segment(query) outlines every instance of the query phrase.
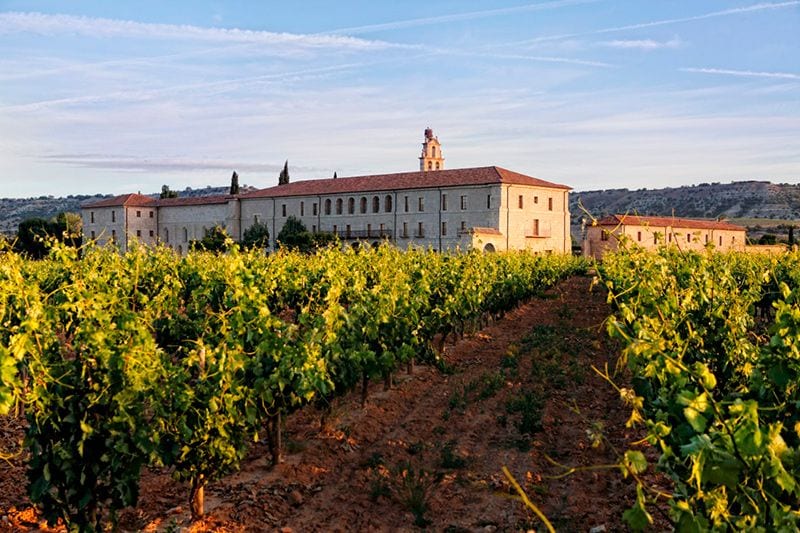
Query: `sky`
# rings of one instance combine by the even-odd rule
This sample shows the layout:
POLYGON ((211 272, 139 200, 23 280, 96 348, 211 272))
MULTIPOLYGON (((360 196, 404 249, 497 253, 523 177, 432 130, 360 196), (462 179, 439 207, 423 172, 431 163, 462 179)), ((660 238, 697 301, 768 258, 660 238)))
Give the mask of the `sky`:
POLYGON ((446 168, 496 165, 577 189, 665 187, 712 181, 765 180, 800 184, 800 1, 647 0, 341 1, 92 1, 0 0, 0 197, 137 192, 158 192, 165 183, 173 189, 226 185, 235 169, 241 183, 261 188, 274 185, 286 159, 293 180, 417 170, 424 128, 431 127, 441 142, 446 168))

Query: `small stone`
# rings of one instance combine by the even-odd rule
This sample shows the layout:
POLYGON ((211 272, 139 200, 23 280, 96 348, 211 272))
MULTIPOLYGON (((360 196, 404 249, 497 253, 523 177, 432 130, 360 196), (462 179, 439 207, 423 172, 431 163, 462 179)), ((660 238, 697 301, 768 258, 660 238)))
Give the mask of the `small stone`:
POLYGON ((603 523, 601 525, 593 527, 589 530, 589 533, 602 533, 606 532, 606 527, 603 523))
POLYGON ((282 527, 280 530, 281 533, 293 533, 293 529, 291 527, 285 526, 287 527, 282 527))
POLYGON ((299 491, 295 490, 289 494, 289 500, 292 505, 296 507, 301 505, 303 502, 303 497, 299 491))

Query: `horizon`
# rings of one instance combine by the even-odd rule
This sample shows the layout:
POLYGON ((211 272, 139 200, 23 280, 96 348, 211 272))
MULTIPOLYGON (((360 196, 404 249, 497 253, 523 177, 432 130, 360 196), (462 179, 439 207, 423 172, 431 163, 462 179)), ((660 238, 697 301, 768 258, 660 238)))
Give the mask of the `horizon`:
POLYGON ((205 1, 164 4, 148 1, 132 4, 84 0, 73 2, 8 0, 0 2, 0 47, 6 51, 0 65, 0 197, 15 198, 126 193, 169 186, 175 190, 225 186, 233 169, 250 187, 272 187, 285 159, 290 160, 292 180, 416 171, 423 130, 430 126, 440 139, 447 169, 495 166, 573 187, 574 192, 610 189, 657 189, 715 182, 765 181, 794 184, 800 182, 800 78, 796 57, 800 47, 800 0, 647 4, 601 0, 555 0, 530 3, 477 1, 466 7, 454 0, 396 5, 355 1, 338 3, 335 10, 320 0, 304 4, 305 10, 248 2, 231 6, 205 1))

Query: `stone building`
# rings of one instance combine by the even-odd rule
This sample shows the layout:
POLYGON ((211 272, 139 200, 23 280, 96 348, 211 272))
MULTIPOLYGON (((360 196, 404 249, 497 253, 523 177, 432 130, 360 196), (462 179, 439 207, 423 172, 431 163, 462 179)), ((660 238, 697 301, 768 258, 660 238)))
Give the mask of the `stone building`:
POLYGON ((541 180, 495 166, 446 170, 439 141, 428 127, 425 133, 419 171, 400 173, 303 181, 288 183, 244 194, 183 199, 155 199, 139 195, 125 195, 85 205, 82 209, 85 235, 102 244, 113 241, 125 251, 132 237, 146 243, 160 242, 184 254, 192 240, 200 239, 215 225, 223 227, 234 240, 239 240, 243 231, 257 222, 268 226, 272 243, 290 216, 298 217, 311 232, 335 233, 345 244, 364 243, 372 245, 386 240, 404 249, 412 246, 446 250, 479 248, 488 251, 520 249, 538 253, 569 253, 571 246, 568 204, 569 187, 541 180), (147 207, 146 226, 138 226, 135 211, 147 207))
POLYGON ((623 237, 629 242, 644 248, 651 249, 663 246, 675 246, 681 249, 700 251, 712 244, 716 251, 744 250, 746 242, 746 228, 722 221, 627 215, 611 215, 598 220, 586 229, 582 246, 584 256, 600 259, 605 252, 617 250, 623 237))

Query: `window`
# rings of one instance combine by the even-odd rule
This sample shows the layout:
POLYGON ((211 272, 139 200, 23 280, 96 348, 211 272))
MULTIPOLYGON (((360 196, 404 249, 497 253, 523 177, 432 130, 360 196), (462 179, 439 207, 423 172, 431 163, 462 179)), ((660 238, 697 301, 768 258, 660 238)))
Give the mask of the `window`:
POLYGON ((360 200, 360 213, 364 215, 367 211, 367 198, 363 196, 360 200))
POLYGON ((90 211, 90 222, 93 223, 95 222, 94 214, 93 210, 91 213, 90 211))
POLYGON ((440 169, 440 164, 441 163, 437 162, 435 164, 435 169, 438 170, 440 169))
POLYGON ((256 214, 254 214, 253 218, 253 222, 254 224, 258 224, 259 222, 258 215, 256 214))
POLYGON ((282 204, 281 209, 282 207, 282 217, 286 217, 287 215, 286 204, 282 204))
POLYGON ((533 233, 534 237, 539 235, 540 227, 540 223, 539 219, 534 219, 533 222, 533 233))
POLYGON ((164 241, 165 243, 169 243, 169 232, 168 228, 165 228, 164 231, 164 241))
POLYGON ((384 223, 381 223, 379 229, 379 236, 384 236, 386 228, 384 223))
POLYGON ((538 196, 534 196, 534 204, 538 204, 538 200, 539 200, 538 196))
POLYGON ((735 245, 736 239, 734 235, 731 239, 731 244, 734 245, 735 245))
POLYGON ((149 237, 154 237, 154 230, 149 230, 149 237))
POLYGON ((637 233, 637 241, 641 242, 642 240, 642 233, 643 232, 639 231, 637 233))
POLYGON ((468 205, 467 198, 467 196, 466 195, 462 195, 460 198, 460 206, 461 210, 466 210, 468 205))
POLYGON ((687 242, 691 242, 691 234, 687 232, 687 242))
POLYGON ((466 225, 466 221, 461 221, 460 227, 460 231, 462 232, 466 232, 467 229, 466 225))
POLYGON ((518 198, 518 207, 519 209, 523 209, 524 203, 523 195, 519 195, 518 198))
POLYGON ((324 206, 324 211, 325 215, 330 215, 331 213, 331 200, 326 198, 324 206))
POLYGON ((139 210, 136 211, 136 216, 137 218, 141 218, 141 211, 139 210))
POLYGON ((719 239, 719 245, 722 246, 722 236, 720 236, 719 239))
POLYGON ((111 212, 111 219, 112 223, 116 222, 116 217, 115 212, 113 209, 111 212))
POLYGON ((601 230, 601 241, 608 241, 609 239, 609 232, 606 230, 601 230))
POLYGON ((418 210, 419 212, 423 212, 424 210, 424 197, 419 197, 418 200, 418 210))
POLYGON ((188 230, 185 226, 183 229, 183 242, 188 242, 188 230))
POLYGON ((437 147, 433 146, 431 148, 431 153, 433 158, 437 157, 436 156, 436 148, 437 147))
POLYGON ((407 238, 408 236, 408 224, 407 222, 403 222, 403 226, 402 237, 407 238))
POLYGON ((317 233, 317 227, 314 223, 314 225, 312 225, 312 233, 317 233))
POLYGON ((372 212, 377 214, 380 210, 380 200, 378 196, 374 196, 372 200, 372 212))
POLYGON ((95 240, 95 232, 93 229, 91 232, 91 239, 95 240))
POLYGON ((672 238, 673 234, 672 232, 669 232, 668 237, 668 242, 670 243, 672 242, 672 238))
POLYGON ((705 234, 705 244, 708 244, 709 242, 709 235, 707 234, 705 234))
POLYGON ((349 198, 348 203, 348 214, 354 214, 355 212, 355 199, 353 198, 349 198))
POLYGON ((337 225, 333 225, 333 228, 332 232, 334 235, 338 235, 338 227, 337 225))
POLYGON ((149 212, 149 218, 153 218, 154 217, 154 213, 151 209, 149 212))
POLYGON ((554 198, 550 197, 548 199, 548 209, 549 211, 553 211, 553 199, 554 198))
POLYGON ((336 214, 340 216, 343 212, 343 200, 339 197, 336 201, 336 214))
POLYGON ((442 211, 446 211, 447 209, 447 196, 446 194, 442 194, 441 199, 441 207, 442 211))
POLYGON ((384 201, 384 208, 385 212, 389 213, 392 212, 393 207, 393 203, 392 196, 390 195, 386 195, 384 201))
POLYGON ((442 236, 446 236, 447 234, 447 222, 443 221, 441 224, 441 234, 442 236))
POLYGON ((409 198, 410 197, 406 196, 404 198, 404 210, 405 212, 409 212, 409 198))
POLYGON ((300 215, 301 217, 304 216, 304 203, 302 200, 300 203, 300 215))
POLYGON ((487 209, 491 209, 491 194, 490 194, 488 195, 487 196, 487 200, 486 205, 487 209))
POLYGON ((116 231, 114 230, 112 230, 112 234, 111 237, 112 243, 116 244, 116 231))
POLYGON ((424 226, 423 222, 419 222, 418 225, 418 230, 417 237, 424 237, 424 226))
POLYGON ((428 161, 428 170, 432 170, 432 162, 430 161, 428 161))
POLYGON ((136 230, 136 236, 140 238, 141 236, 141 230, 136 230))
POLYGON ((312 205, 312 212, 313 216, 317 216, 318 214, 318 205, 315 201, 312 205))
POLYGON ((351 225, 347 224, 346 227, 346 236, 348 239, 351 235, 351 225))
POLYGON ((372 235, 372 228, 371 224, 368 223, 367 226, 367 237, 371 237, 372 235))

